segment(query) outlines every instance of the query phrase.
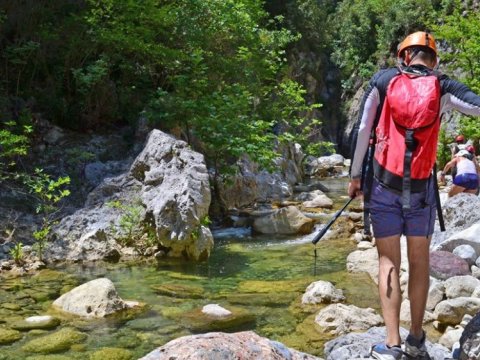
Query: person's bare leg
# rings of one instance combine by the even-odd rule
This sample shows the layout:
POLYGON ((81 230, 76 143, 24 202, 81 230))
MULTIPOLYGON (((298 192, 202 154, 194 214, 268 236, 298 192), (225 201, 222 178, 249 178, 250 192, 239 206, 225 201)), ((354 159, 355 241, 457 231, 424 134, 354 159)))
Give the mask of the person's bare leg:
POLYGON ((401 341, 399 330, 399 317, 401 301, 401 294, 399 278, 399 273, 401 257, 400 248, 400 235, 390 236, 376 239, 376 244, 379 257, 379 265, 378 286, 381 305, 387 333, 386 342, 388 346, 400 345, 401 341))
POLYGON ((457 185, 453 184, 450 189, 448 193, 448 196, 451 197, 466 190, 465 188, 457 185))
POLYGON ((410 303, 411 317, 411 322, 410 333, 419 340, 422 337, 423 333, 422 327, 429 287, 430 276, 429 275, 429 257, 430 237, 410 236, 407 239, 408 251, 409 273, 408 291, 410 303))
POLYGON ((466 190, 463 192, 474 194, 476 195, 478 191, 477 189, 472 189, 474 190, 466 190))

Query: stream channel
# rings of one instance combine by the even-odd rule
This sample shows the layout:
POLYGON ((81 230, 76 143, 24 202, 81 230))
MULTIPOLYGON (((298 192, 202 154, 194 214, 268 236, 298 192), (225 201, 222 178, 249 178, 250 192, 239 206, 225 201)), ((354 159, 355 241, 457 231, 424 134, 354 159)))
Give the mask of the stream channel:
MULTIPOLYGON (((313 321, 321 306, 301 306, 301 298, 308 284, 318 280, 327 280, 344 290, 345 303, 363 307, 379 308, 376 287, 366 274, 351 274, 346 271, 346 256, 357 247, 353 240, 333 238, 322 239, 316 246, 317 254, 316 260, 311 240, 315 234, 302 237, 254 236, 244 229, 224 229, 214 232, 215 246, 208 261, 195 263, 169 259, 158 262, 107 264, 109 263, 73 264, 43 270, 35 276, 16 278, 0 278, 0 329, 29 316, 52 314, 51 304, 59 296, 72 288, 95 278, 106 277, 113 281, 122 299, 139 301, 147 304, 147 310, 139 314, 95 320, 62 317, 60 326, 53 330, 33 330, 21 333, 21 338, 8 345, 0 345, 0 359, 58 359, 96 359, 105 358, 104 348, 124 349, 122 357, 136 359, 171 340, 181 336, 212 331, 224 331, 231 332, 249 330, 298 350, 319 356, 323 356, 323 344, 332 337, 327 333, 321 333, 313 321), (63 328, 69 328, 88 335, 62 346, 43 349, 39 346, 30 346, 34 340, 54 334, 63 328), (236 321, 219 323, 205 320, 200 311, 206 304, 218 304, 236 314, 236 321)), ((334 179, 321 182, 331 190, 328 194, 335 202, 334 209, 338 209, 345 201, 346 180, 334 179)), ((322 216, 322 223, 328 222, 333 210, 322 216)), ((44 342, 50 342, 48 336, 44 342)))

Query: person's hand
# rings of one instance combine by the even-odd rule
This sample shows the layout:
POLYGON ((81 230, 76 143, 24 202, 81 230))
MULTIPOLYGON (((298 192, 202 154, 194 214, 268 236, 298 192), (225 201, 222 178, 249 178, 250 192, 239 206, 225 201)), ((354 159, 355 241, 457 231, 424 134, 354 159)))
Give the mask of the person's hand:
POLYGON ((357 179, 351 179, 349 184, 348 187, 348 195, 352 198, 354 198, 361 197, 363 194, 361 190, 361 179, 359 178, 357 179))

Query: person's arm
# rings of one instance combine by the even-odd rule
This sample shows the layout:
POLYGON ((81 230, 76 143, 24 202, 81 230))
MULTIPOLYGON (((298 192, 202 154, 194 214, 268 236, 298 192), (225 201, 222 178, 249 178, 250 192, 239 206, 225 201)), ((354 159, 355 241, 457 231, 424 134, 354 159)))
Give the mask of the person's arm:
POLYGON ((455 80, 453 80, 445 76, 441 78, 442 95, 441 102, 441 112, 443 113, 452 109, 467 115, 480 116, 480 96, 475 93, 465 85, 455 80))
POLYGON ((368 149, 372 129, 375 119, 380 100, 379 92, 375 84, 375 80, 372 79, 363 98, 358 122, 354 130, 357 133, 353 136, 354 140, 352 146, 352 162, 350 170, 350 176, 351 178, 348 189, 348 193, 350 197, 356 197, 361 195, 361 182, 363 162, 368 149))
POLYGON ((442 182, 444 182, 445 176, 448 171, 456 164, 457 160, 457 158, 454 158, 446 164, 442 172, 441 173, 440 177, 442 182))

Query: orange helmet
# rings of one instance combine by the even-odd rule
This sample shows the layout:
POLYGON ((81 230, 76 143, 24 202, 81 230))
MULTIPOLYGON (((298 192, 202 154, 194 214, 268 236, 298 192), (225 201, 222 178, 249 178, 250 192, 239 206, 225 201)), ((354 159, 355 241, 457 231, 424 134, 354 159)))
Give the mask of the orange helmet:
POLYGON ((419 31, 409 35, 399 44, 397 56, 399 57, 403 57, 403 53, 407 48, 417 46, 422 46, 430 48, 437 56, 437 51, 434 37, 428 32, 419 31))

